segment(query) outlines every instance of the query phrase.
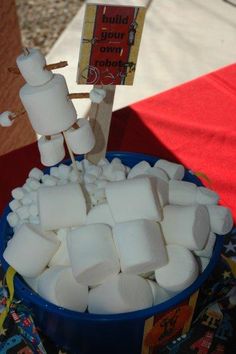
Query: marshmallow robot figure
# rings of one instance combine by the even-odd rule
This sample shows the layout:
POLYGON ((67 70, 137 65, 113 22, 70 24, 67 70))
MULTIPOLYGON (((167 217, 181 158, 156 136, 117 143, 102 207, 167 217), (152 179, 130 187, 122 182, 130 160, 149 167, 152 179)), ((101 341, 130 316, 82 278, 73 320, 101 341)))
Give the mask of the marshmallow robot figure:
MULTIPOLYGON (((94 148, 95 140, 93 132, 87 119, 77 119, 77 113, 70 97, 75 95, 69 94, 67 85, 64 76, 60 74, 54 74, 51 70, 47 70, 45 58, 38 49, 27 49, 27 51, 18 56, 16 61, 19 71, 25 80, 25 85, 21 88, 19 93, 21 101, 27 113, 32 126, 36 133, 42 136, 38 141, 38 146, 42 164, 46 166, 51 166, 57 164, 65 157, 64 140, 63 134, 72 152, 76 154, 85 154, 94 148)), ((105 91, 101 89, 94 89, 89 93, 76 94, 80 98, 90 98, 92 102, 99 103, 105 98, 105 91)), ((7 111, 0 114, 0 125, 6 127, 12 125, 14 118, 14 113, 7 111)))

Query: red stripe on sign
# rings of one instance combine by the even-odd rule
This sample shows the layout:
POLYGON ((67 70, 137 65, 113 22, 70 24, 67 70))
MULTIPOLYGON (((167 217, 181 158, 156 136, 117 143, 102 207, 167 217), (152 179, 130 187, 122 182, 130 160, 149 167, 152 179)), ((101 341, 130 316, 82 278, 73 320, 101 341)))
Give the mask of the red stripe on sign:
POLYGON ((135 7, 106 6, 102 5, 97 7, 94 29, 94 44, 92 47, 90 58, 90 69, 88 73, 88 82, 91 82, 103 85, 112 84, 116 85, 123 84, 126 77, 127 69, 129 65, 128 61, 131 43, 129 41, 129 35, 135 15, 135 7))

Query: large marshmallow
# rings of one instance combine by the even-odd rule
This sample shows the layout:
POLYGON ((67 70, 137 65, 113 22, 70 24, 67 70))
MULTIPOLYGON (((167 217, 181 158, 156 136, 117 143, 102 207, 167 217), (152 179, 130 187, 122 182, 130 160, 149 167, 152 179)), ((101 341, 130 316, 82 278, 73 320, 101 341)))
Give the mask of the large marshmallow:
POLYGON ((185 172, 184 166, 180 164, 174 163, 166 160, 160 159, 154 164, 154 167, 157 167, 164 170, 167 174, 170 179, 182 180, 184 176, 185 172))
POLYGON ((147 281, 137 275, 125 274, 120 274, 113 277, 101 285, 90 290, 89 295, 88 305, 88 309, 90 313, 99 314, 109 314, 122 313, 134 311, 142 309, 149 307, 153 305, 153 297, 151 289, 147 281))
POLYGON ((175 205, 192 205, 196 204, 196 199, 197 187, 194 183, 183 181, 174 180, 170 180, 169 185, 169 203, 175 205))
POLYGON ((27 277, 34 277, 38 275, 42 272, 49 262, 51 258, 55 253, 59 247, 60 243, 56 238, 56 235, 52 232, 43 233, 39 226, 28 224, 23 224, 16 232, 11 240, 8 244, 3 254, 4 259, 21 275, 27 277))
POLYGON ((200 204, 207 205, 213 205, 218 203, 219 199, 219 195, 215 192, 207 188, 203 187, 198 187, 197 189, 196 198, 196 202, 200 204))
MULTIPOLYGON (((161 207, 163 207, 168 204, 169 204, 169 183, 163 179, 154 175, 152 175, 145 173, 146 174, 136 176, 135 178, 145 177, 149 177, 149 178, 154 180, 154 182, 152 182, 156 185, 156 189, 159 200, 161 207)), ((163 172, 164 174, 164 171, 163 172)))
POLYGON ((49 267, 61 265, 64 266, 69 266, 71 265, 68 251, 67 242, 67 236, 68 230, 66 229, 65 229, 58 230, 57 235, 57 236, 61 243, 57 251, 51 259, 49 263, 49 267))
POLYGON ((105 188, 106 197, 115 221, 118 222, 123 222, 143 218, 156 221, 160 221, 162 218, 162 214, 159 200, 157 192, 157 185, 154 179, 149 179, 147 176, 138 178, 115 182, 108 183, 105 188))
POLYGON ((72 151, 76 154, 85 154, 92 150, 95 144, 95 137, 92 129, 88 120, 86 119, 80 119, 77 121, 80 127, 76 129, 72 128, 71 128, 65 132, 66 137, 69 145, 72 151))
POLYGON ((88 287, 82 284, 79 284, 74 278, 70 267, 58 266, 50 268, 40 275, 38 282, 38 293, 45 299, 57 305, 65 308, 70 310, 83 312, 86 310, 88 301, 88 287))
POLYGON ((28 55, 23 54, 23 53, 17 57, 16 62, 19 69, 22 75, 27 83, 32 86, 40 86, 45 84, 52 79, 53 75, 54 74, 46 69, 45 70, 46 61, 45 57, 43 55, 39 50, 34 48, 30 49, 28 49, 29 53, 28 55))
POLYGON ((170 299, 176 295, 178 293, 168 291, 161 287, 154 281, 147 279, 147 281, 151 288, 154 300, 154 301, 153 305, 157 305, 166 301, 170 299))
POLYGON ((207 241, 210 229, 210 225, 209 216, 208 212, 205 206, 200 205, 186 206, 182 206, 166 205, 163 210, 163 220, 161 224, 165 240, 167 244, 178 244, 183 246, 191 250, 202 249, 205 245, 207 241))
POLYGON ((140 175, 146 174, 147 170, 150 169, 151 166, 150 165, 147 161, 141 161, 133 167, 131 169, 128 174, 128 179, 133 178, 140 175))
POLYGON ((181 246, 177 245, 167 245, 167 251, 169 260, 168 264, 160 268, 155 271, 155 275, 157 283, 163 288, 168 291, 179 292, 183 290, 192 284, 197 277, 199 271, 197 262, 195 258, 191 252, 187 249, 181 246))
POLYGON ((166 249, 162 233, 159 224, 150 220, 141 219, 137 220, 116 224, 113 229, 114 240, 117 248, 120 260, 122 272, 134 274, 139 274, 149 272, 165 265, 168 261, 166 249))
POLYGON ((166 172, 160 168, 156 167, 151 167, 144 173, 150 176, 154 176, 166 182, 169 182, 169 178, 166 172))
POLYGON ((15 114, 9 111, 6 111, 0 114, 0 126, 4 127, 8 127, 12 125, 14 121, 14 120, 10 118, 15 114))
POLYGON ((34 130, 39 134, 44 135, 51 135, 59 133, 70 128, 77 120, 77 114, 72 101, 68 97, 69 93, 65 79, 61 74, 54 74, 52 79, 49 82, 42 86, 37 87, 33 87, 27 84, 22 87, 20 91, 20 98, 28 114, 29 118, 34 130))
POLYGON ((112 216, 111 211, 108 204, 106 203, 101 203, 91 208, 87 215, 86 224, 90 224, 99 223, 107 224, 112 227, 115 225, 115 222, 112 216))
POLYGON ((44 166, 50 166, 54 165, 58 163, 65 157, 64 140, 62 135, 61 134, 57 134, 57 135, 52 136, 50 140, 47 140, 43 135, 38 141, 38 146, 40 154, 40 158, 41 162, 44 166))
POLYGON ((213 251, 216 239, 216 235, 212 232, 210 232, 208 239, 206 244, 202 250, 196 250, 192 252, 196 255, 196 256, 208 258, 211 258, 213 251))
POLYGON ((230 232, 233 226, 233 220, 231 212, 229 208, 221 206, 215 205, 207 205, 208 213, 209 211, 210 223, 211 231, 215 233, 220 235, 224 235, 230 232))
POLYGON ((86 204, 84 196, 81 188, 79 184, 71 183, 70 184, 54 186, 52 187, 41 187, 38 191, 39 214, 40 220, 41 225, 44 230, 57 230, 61 228, 76 226, 80 225, 85 223, 86 217, 86 204))
POLYGON ((118 274, 120 270, 120 265, 118 256, 112 235, 111 229, 108 225, 102 224, 92 224, 90 225, 86 225, 71 231, 68 235, 68 249, 74 276, 78 282, 91 286, 94 286, 100 284, 112 276, 118 274))

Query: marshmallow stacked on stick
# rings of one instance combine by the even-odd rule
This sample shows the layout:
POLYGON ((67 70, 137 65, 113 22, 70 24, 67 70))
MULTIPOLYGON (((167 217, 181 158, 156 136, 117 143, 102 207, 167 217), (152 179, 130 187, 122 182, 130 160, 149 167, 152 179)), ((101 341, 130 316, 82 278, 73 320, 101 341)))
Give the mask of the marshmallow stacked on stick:
POLYGON ((104 158, 96 166, 85 160, 78 162, 79 176, 68 166, 63 164, 50 168, 50 174, 46 174, 34 167, 24 185, 11 191, 14 199, 10 202, 11 213, 7 217, 9 223, 14 229, 14 236, 8 243, 4 256, 5 260, 17 270, 31 287, 47 300, 57 305, 76 311, 84 311, 88 308, 90 313, 105 314, 128 312, 156 305, 170 298, 192 284, 199 274, 207 265, 211 256, 216 238, 215 233, 224 235, 231 230, 233 223, 231 214, 228 208, 217 205, 219 198, 215 192, 203 187, 198 187, 193 183, 182 181, 184 174, 184 166, 159 159, 153 167, 145 160, 131 168, 124 166, 118 158, 114 158, 110 163, 104 158))

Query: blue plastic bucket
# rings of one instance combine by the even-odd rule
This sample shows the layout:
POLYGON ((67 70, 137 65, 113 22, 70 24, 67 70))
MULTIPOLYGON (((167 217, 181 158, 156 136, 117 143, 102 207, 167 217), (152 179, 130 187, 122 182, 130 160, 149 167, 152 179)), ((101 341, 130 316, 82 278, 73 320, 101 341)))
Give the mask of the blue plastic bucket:
MULTIPOLYGON (((141 350, 145 320, 155 315, 164 313, 168 310, 173 309, 179 304, 188 298, 201 287, 213 270, 219 258, 223 243, 223 238, 218 236, 211 259, 205 270, 196 280, 192 285, 171 299, 159 305, 142 310, 123 314, 107 315, 95 315, 87 313, 80 313, 64 309, 48 302, 43 299, 28 287, 18 274, 14 281, 16 297, 29 307, 34 315, 35 322, 39 327, 53 342, 75 354, 140 354, 141 350)), ((107 154, 107 158, 111 160, 115 157, 120 158, 124 164, 131 167, 144 160, 153 165, 159 158, 137 153, 121 152, 113 152, 107 154)), ((6 217, 10 210, 8 206, 2 215, 0 223, 0 256, 3 267, 5 271, 9 265, 4 261, 2 255, 8 241, 12 236, 13 233, 6 220, 6 217)), ((192 182, 199 186, 203 184, 198 179, 186 170, 184 180, 192 182)))

